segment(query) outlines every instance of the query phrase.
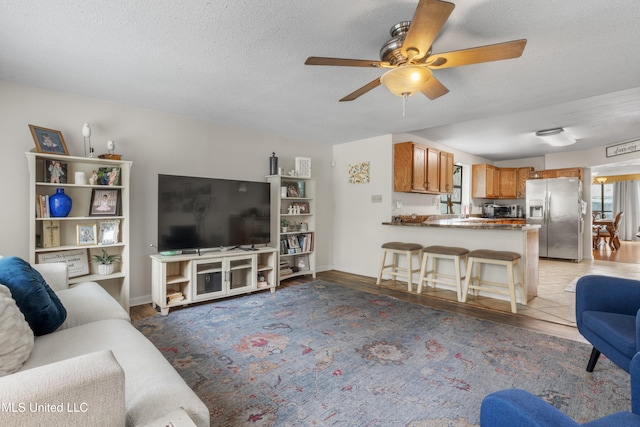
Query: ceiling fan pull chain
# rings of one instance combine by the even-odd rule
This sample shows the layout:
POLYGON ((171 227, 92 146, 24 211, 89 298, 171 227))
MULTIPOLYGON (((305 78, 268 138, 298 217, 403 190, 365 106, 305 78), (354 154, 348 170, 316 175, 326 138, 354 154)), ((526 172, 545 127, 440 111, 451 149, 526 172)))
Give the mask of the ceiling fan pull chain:
POLYGON ((405 117, 406 107, 406 103, 408 99, 408 95, 407 93, 403 93, 402 97, 403 101, 403 107, 402 116, 405 117))

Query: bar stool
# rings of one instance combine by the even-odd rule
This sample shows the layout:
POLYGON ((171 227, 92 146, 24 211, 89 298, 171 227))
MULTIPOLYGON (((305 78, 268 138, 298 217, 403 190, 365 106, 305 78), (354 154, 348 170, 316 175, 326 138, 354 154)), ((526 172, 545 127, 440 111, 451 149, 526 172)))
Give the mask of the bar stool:
POLYGON ((461 259, 467 260, 467 255, 469 252, 466 248, 433 245, 423 248, 422 261, 418 286, 417 293, 421 293, 424 281, 428 287, 430 281, 435 289, 437 283, 452 285, 456 286, 457 297, 458 301, 462 303, 462 280, 466 277, 461 275, 461 259), (438 259, 453 260, 455 273, 451 275, 437 272, 438 259), (428 258, 431 258, 431 269, 427 270, 428 258))
POLYGON ((462 302, 466 301, 467 296, 469 289, 473 289, 476 296, 479 290, 506 295, 510 297, 511 305, 511 312, 517 313, 516 300, 516 287, 521 288, 522 304, 527 305, 526 297, 522 283, 517 281, 517 277, 519 270, 520 258, 520 254, 513 252, 482 249, 468 252, 467 268, 462 297, 462 302), (507 283, 482 280, 481 277, 483 264, 490 264, 506 266, 507 272, 507 283), (473 270, 475 266, 475 275, 473 275, 473 270))
POLYGON ((413 243, 393 242, 387 242, 381 246, 383 250, 381 262, 376 284, 380 285, 383 273, 390 275, 395 282, 397 276, 406 277, 408 284, 408 291, 412 292, 412 274, 420 271, 420 268, 412 269, 412 258, 415 254, 418 258, 418 265, 422 256, 422 245, 413 243), (398 267, 398 255, 404 255, 407 259, 407 268, 402 268, 398 267), (387 255, 388 253, 392 254, 392 264, 385 264, 387 255))

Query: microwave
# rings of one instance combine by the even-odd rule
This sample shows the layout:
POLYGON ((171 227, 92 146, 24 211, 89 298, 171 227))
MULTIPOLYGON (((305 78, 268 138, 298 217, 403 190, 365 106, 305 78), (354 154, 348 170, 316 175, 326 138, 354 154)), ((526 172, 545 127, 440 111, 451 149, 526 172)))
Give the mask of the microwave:
POLYGON ((517 218, 521 216, 522 212, 522 208, 518 205, 515 204, 511 205, 485 204, 483 212, 483 216, 487 218, 517 218))

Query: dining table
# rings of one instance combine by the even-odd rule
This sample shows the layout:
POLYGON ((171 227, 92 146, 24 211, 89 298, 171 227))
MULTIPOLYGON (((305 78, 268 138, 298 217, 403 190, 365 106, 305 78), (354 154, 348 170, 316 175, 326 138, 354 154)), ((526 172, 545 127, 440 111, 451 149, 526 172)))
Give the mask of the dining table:
POLYGON ((616 229, 614 225, 614 219, 598 219, 593 221, 593 224, 596 226, 602 227, 606 229, 608 233, 609 237, 608 243, 611 250, 618 250, 620 247, 620 243, 619 239, 616 234, 616 229))

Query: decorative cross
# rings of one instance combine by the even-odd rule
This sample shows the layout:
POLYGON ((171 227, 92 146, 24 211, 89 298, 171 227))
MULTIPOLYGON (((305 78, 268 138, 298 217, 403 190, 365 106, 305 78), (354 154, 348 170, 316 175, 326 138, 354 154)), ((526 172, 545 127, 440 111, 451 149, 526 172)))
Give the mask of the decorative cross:
POLYGON ((59 229, 60 228, 57 222, 51 221, 49 221, 44 224, 45 233, 49 233, 47 237, 49 241, 50 247, 55 246, 56 246, 56 244, 54 236, 55 231, 59 229))

